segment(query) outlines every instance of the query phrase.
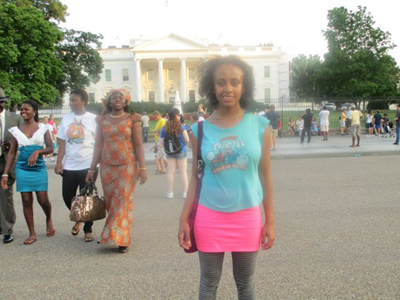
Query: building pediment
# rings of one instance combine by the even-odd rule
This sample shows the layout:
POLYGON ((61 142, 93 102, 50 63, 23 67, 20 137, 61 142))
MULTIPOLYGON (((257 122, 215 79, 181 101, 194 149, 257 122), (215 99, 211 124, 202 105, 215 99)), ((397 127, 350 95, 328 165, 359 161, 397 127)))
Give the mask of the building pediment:
POLYGON ((175 34, 171 34, 161 38, 153 40, 149 42, 139 46, 134 49, 135 52, 161 52, 180 51, 195 51, 204 50, 208 48, 204 45, 195 41, 185 38, 175 34))

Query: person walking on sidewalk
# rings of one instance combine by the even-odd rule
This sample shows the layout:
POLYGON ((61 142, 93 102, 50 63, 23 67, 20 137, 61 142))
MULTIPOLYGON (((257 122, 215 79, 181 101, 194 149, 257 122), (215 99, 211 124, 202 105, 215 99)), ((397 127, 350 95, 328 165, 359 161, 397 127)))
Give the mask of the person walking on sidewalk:
POLYGON ((304 125, 301 136, 301 144, 303 144, 305 136, 306 132, 307 133, 308 139, 307 143, 310 143, 311 139, 311 133, 313 114, 312 115, 311 110, 308 108, 307 107, 306 112, 302 117, 303 121, 304 121, 304 125))
POLYGON ((323 141, 327 141, 328 140, 329 130, 329 117, 330 113, 329 110, 327 110, 326 106, 323 106, 323 110, 319 113, 320 118, 320 122, 321 130, 323 137, 323 141))
MULTIPOLYGON (((72 200, 76 195, 78 186, 80 190, 84 187, 86 183, 85 179, 90 167, 92 160, 95 142, 96 126, 96 115, 86 111, 85 107, 88 103, 89 97, 86 91, 82 89, 76 89, 71 91, 69 100, 69 104, 72 111, 73 112, 63 117, 57 135, 59 142, 59 150, 55 169, 55 173, 62 176, 62 196, 66 206, 70 211, 72 200)), ((93 222, 85 222, 83 229, 86 243, 94 240, 92 229, 93 222)), ((82 224, 78 222, 72 227, 71 234, 75 236, 79 233, 82 224)))
POLYGON ((148 142, 148 138, 149 124, 150 119, 147 115, 147 112, 145 111, 144 110, 143 115, 141 118, 142 128, 142 141, 143 143, 147 143, 148 142))
POLYGON ((360 120, 362 117, 362 113, 354 106, 351 108, 352 112, 350 115, 351 127, 351 129, 350 130, 352 138, 352 145, 349 146, 351 147, 358 147, 360 146, 361 126, 360 120), (355 144, 355 141, 357 137, 357 144, 355 144))
POLYGON ((396 139, 394 145, 399 145, 400 126, 400 104, 398 104, 397 106, 396 117, 395 115, 396 129, 396 139))

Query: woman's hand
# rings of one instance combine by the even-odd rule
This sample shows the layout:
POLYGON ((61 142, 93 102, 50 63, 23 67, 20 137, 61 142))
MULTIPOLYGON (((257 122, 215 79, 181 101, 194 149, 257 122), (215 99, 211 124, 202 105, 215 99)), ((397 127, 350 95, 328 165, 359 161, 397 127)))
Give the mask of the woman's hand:
POLYGON ((144 184, 147 180, 147 174, 146 169, 140 169, 138 176, 139 176, 140 180, 140 185, 144 184))
POLYGON ((262 229, 261 238, 261 244, 262 250, 267 250, 271 248, 272 248, 273 245, 275 240, 275 232, 274 225, 269 225, 265 224, 262 229))
POLYGON ((1 181, 1 185, 4 190, 8 188, 7 181, 8 181, 8 177, 4 176, 5 177, 2 177, 1 181))
POLYGON ((187 250, 191 247, 190 231, 190 227, 187 221, 181 221, 181 222, 178 234, 178 238, 180 246, 187 250))
POLYGON ((91 181, 89 182, 95 182, 94 178, 95 172, 89 171, 87 175, 86 176, 85 181, 87 182, 91 181))
POLYGON ((62 164, 58 164, 57 162, 55 169, 54 170, 55 174, 62 175, 63 173, 63 169, 62 164))
POLYGON ((35 166, 37 159, 39 155, 39 152, 38 151, 34 151, 30 156, 28 160, 28 165, 31 166, 35 166))

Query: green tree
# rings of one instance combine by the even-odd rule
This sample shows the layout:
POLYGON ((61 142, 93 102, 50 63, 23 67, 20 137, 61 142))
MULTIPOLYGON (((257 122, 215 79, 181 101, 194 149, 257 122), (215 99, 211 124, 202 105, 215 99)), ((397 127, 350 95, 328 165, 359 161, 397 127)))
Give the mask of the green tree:
POLYGON ((316 99, 321 96, 320 93, 320 89, 318 83, 319 74, 321 70, 322 65, 321 58, 317 55, 310 55, 308 58, 304 55, 300 55, 292 59, 290 66, 291 87, 291 91, 298 97, 302 100, 316 99))
POLYGON ((378 28, 374 27, 375 23, 371 14, 367 12, 366 7, 359 6, 357 11, 354 12, 343 7, 335 8, 328 11, 328 27, 324 34, 325 38, 327 39, 329 52, 324 57, 323 68, 319 80, 320 87, 326 97, 357 97, 362 98, 374 96, 389 96, 397 94, 397 84, 399 81, 399 70, 394 59, 388 54, 388 50, 392 49, 397 46, 391 42, 391 36, 389 32, 385 32, 378 28))
POLYGON ((13 3, 8 3, 0 2, 0 84, 11 98, 11 104, 14 105, 28 99, 35 100, 40 103, 52 103, 59 95, 56 85, 59 80, 63 77, 62 69, 63 63, 55 54, 55 45, 60 42, 62 38, 62 34, 54 24, 45 20, 41 12, 37 9, 31 6, 17 6, 13 3))
POLYGON ((33 6, 40 10, 47 21, 52 20, 65 22, 65 17, 68 16, 67 10, 67 6, 63 4, 58 0, 6 0, 5 3, 13 3, 19 6, 33 6))
POLYGON ((101 47, 101 42, 102 36, 86 32, 63 29, 63 41, 56 46, 57 55, 64 63, 63 68, 64 78, 58 82, 57 87, 61 95, 70 90, 77 88, 84 88, 90 85, 90 83, 95 83, 99 81, 103 66, 102 59, 97 49, 101 47))

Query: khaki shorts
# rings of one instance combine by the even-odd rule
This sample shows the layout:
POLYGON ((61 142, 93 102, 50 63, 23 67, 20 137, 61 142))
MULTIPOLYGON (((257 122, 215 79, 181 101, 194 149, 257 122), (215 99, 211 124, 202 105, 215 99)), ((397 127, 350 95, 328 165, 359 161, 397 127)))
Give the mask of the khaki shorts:
POLYGON ((329 130, 329 125, 321 125, 321 131, 328 132, 329 130))
POLYGON ((272 127, 270 127, 271 131, 271 133, 272 137, 276 137, 274 138, 278 137, 278 129, 272 129, 272 127))
POLYGON ((361 134, 361 128, 360 124, 355 124, 357 125, 351 125, 350 130, 350 134, 353 136, 358 136, 356 135, 360 136, 361 134))

